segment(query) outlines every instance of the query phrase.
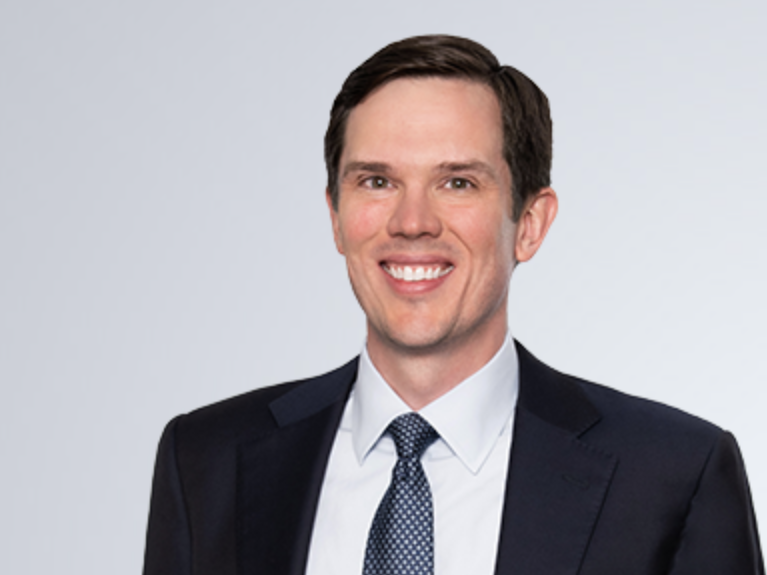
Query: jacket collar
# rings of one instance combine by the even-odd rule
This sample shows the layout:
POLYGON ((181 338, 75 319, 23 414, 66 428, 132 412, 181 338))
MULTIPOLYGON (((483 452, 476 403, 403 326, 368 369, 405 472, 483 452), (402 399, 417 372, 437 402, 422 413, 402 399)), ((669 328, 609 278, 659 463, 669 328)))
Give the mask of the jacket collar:
POLYGON ((535 358, 523 345, 515 340, 520 370, 520 386, 519 409, 527 411, 549 424, 579 436, 584 433, 601 419, 600 413, 590 401, 576 379, 556 371, 535 358))
MULTIPOLYGON (((574 378, 562 374, 544 364, 532 355, 522 344, 515 340, 520 372, 520 385, 519 408, 527 411, 552 425, 579 436, 600 420, 601 416, 574 378)), ((355 358, 337 370, 300 384, 272 402, 269 407, 279 427, 285 427, 317 414, 341 401, 345 402, 356 376, 359 358, 355 358)))

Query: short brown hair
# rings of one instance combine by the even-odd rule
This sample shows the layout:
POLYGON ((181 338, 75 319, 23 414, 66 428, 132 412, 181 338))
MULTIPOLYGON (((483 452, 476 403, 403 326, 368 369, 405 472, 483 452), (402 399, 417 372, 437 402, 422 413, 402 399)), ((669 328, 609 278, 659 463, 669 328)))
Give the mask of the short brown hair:
POLYGON ((513 219, 518 221, 526 201, 541 189, 549 186, 552 155, 552 125, 547 98, 534 82, 513 67, 500 65, 497 59, 487 48, 469 39, 446 35, 426 35, 407 38, 388 45, 369 58, 348 76, 333 104, 325 137, 325 160, 328 176, 328 188, 334 208, 338 209, 339 181, 339 164, 343 149, 346 125, 350 112, 378 87, 396 79, 408 77, 437 77, 463 79, 487 85, 495 92, 501 107, 504 144, 503 155, 510 169, 512 180, 513 219))

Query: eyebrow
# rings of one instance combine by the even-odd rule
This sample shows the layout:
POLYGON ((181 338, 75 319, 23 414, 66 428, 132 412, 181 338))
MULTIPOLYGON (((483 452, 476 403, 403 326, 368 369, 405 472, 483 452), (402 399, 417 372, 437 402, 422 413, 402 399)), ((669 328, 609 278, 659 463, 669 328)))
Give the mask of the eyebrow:
POLYGON ((348 164, 345 167, 342 174, 342 179, 354 172, 373 172, 385 174, 389 173, 393 170, 388 164, 379 162, 353 161, 348 164))
POLYGON ((497 177, 494 169, 486 163, 481 161, 470 161, 468 162, 446 162, 439 164, 436 171, 448 173, 473 172, 480 172, 485 174, 494 179, 497 177))

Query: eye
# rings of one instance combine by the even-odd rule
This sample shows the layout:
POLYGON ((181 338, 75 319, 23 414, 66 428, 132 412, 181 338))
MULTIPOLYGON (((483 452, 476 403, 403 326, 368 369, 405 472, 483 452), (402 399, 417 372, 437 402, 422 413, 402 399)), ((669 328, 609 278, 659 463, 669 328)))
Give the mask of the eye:
POLYGON ((374 176, 365 179, 363 183, 368 187, 374 189, 384 189, 389 186, 389 182, 386 178, 378 176, 374 176))
POLYGON ((452 178, 448 181, 447 185, 450 189, 463 190, 473 187, 473 184, 468 180, 464 178, 452 178))

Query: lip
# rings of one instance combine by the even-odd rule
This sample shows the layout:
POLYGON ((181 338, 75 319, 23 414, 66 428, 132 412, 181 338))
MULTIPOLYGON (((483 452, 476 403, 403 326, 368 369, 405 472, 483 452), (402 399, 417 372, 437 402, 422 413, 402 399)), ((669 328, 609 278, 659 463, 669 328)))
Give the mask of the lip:
POLYGON ((427 256, 399 255, 386 258, 380 261, 379 265, 386 280, 394 291, 402 295, 419 295, 427 293, 436 289, 444 283, 451 274, 455 267, 452 262, 442 257, 427 256))

